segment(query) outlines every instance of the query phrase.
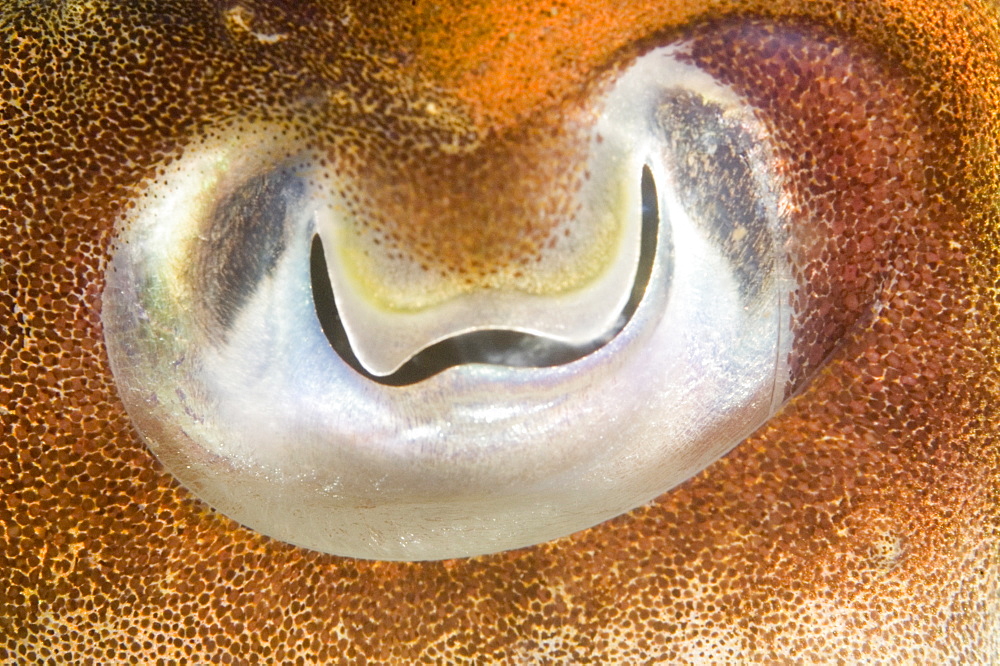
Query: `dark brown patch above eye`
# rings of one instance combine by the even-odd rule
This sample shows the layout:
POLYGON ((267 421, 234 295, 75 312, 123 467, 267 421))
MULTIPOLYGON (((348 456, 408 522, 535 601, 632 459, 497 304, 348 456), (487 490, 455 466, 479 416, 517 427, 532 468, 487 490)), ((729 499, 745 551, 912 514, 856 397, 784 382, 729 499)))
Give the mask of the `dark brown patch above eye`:
POLYGON ((693 41, 689 60, 731 85, 755 107, 770 130, 775 167, 788 183, 790 198, 783 204, 789 210, 788 253, 799 288, 792 301, 796 347, 790 359, 793 383, 799 387, 821 364, 857 322, 869 321, 897 257, 918 243, 922 220, 941 218, 946 191, 934 183, 934 162, 947 154, 930 118, 898 66, 860 44, 845 45, 844 37, 804 25, 784 26, 755 21, 736 21, 713 26, 693 41))

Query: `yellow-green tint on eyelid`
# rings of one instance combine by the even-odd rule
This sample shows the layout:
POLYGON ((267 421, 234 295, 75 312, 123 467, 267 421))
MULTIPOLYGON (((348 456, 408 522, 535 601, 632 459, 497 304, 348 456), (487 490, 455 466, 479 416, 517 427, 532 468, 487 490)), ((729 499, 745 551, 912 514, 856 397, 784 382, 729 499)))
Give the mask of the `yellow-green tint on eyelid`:
MULTIPOLYGON (((280 128, 238 124, 207 133, 203 143, 190 149, 185 157, 161 169, 132 209, 118 224, 124 227, 140 225, 137 231, 144 245, 156 250, 151 254, 156 265, 156 299, 144 303, 144 307, 169 312, 176 312, 197 301, 194 292, 202 288, 192 273, 191 258, 199 254, 217 204, 224 199, 224 194, 240 185, 244 174, 252 173, 262 165, 273 165, 288 157, 288 147, 273 138, 282 135, 280 128)), ((170 336, 177 332, 166 332, 163 344, 170 344, 170 336)))
POLYGON ((338 228, 334 251, 345 275, 360 295, 373 306, 388 311, 411 312, 430 307, 458 296, 488 289, 505 290, 540 296, 557 296, 586 288, 606 272, 623 251, 622 243, 624 227, 622 223, 630 204, 626 183, 621 183, 615 192, 606 212, 599 215, 599 219, 583 228, 570 220, 563 224, 574 234, 587 236, 571 253, 558 248, 542 250, 527 269, 514 265, 479 277, 474 281, 465 281, 462 276, 442 276, 431 269, 426 270, 409 257, 389 258, 379 254, 379 248, 366 239, 363 233, 345 226, 338 228))

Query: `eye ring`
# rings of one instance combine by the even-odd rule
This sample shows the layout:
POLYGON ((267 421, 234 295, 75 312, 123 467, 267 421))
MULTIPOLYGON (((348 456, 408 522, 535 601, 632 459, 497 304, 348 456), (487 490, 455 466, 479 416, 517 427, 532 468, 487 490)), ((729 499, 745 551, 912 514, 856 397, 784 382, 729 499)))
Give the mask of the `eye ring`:
POLYGON ((316 234, 346 232, 322 223, 342 214, 341 187, 314 167, 323 160, 297 146, 294 138, 259 125, 227 127, 171 164, 123 224, 108 274, 103 317, 110 362, 129 414, 154 452, 194 493, 224 513, 265 534, 314 549, 357 557, 385 559, 437 559, 488 553, 550 540, 623 513, 682 481, 722 455, 769 418, 786 398, 790 280, 782 250, 781 182, 767 166, 766 132, 739 97, 678 57, 682 45, 652 51, 639 59, 596 104, 587 169, 591 176, 577 193, 579 215, 603 215, 632 225, 628 287, 610 321, 625 319, 574 357, 521 364, 505 349, 500 363, 448 361, 432 372, 377 379, 347 358, 317 315, 316 234), (732 183, 750 186, 757 203, 747 223, 767 227, 737 238, 710 202, 742 193, 732 183), (668 113, 686 98, 719 144, 706 152, 704 134, 670 133, 668 113), (722 170, 686 172, 670 160, 708 159, 723 146, 741 156, 722 170), (641 224, 651 189, 659 227, 641 224), (722 184, 711 196, 685 197, 684 188, 722 184), (232 238, 222 230, 249 222, 260 227, 232 238))

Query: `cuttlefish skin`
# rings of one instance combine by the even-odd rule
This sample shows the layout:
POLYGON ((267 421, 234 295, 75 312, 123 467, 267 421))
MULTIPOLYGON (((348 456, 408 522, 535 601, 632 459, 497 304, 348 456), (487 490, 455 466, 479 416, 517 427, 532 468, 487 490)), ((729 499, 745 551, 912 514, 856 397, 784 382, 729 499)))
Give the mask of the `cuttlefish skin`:
POLYGON ((1000 450, 996 411, 1000 318, 997 297, 1000 104, 1000 9, 985 2, 731 3, 637 2, 629 9, 596 0, 538 7, 482 2, 472 11, 451 3, 212 4, 191 2, 7 2, 0 3, 0 307, 0 655, 14 663, 89 657, 96 661, 525 662, 645 661, 990 663, 1000 654, 1000 450), (474 559, 424 563, 366 562, 318 554, 257 535, 207 508, 158 465, 129 424, 107 365, 100 321, 103 274, 116 222, 137 195, 205 127, 229 118, 290 114, 288 101, 324 96, 335 82, 362 102, 347 123, 374 133, 394 111, 378 93, 412 80, 416 90, 444 90, 486 137, 518 125, 536 109, 572 98, 591 71, 696 19, 704 24, 702 65, 781 114, 800 107, 784 127, 823 109, 860 111, 847 144, 872 148, 818 153, 795 131, 778 132, 804 217, 823 221, 793 237, 808 258, 797 269, 821 286, 801 297, 820 313, 799 321, 808 348, 794 369, 802 388, 781 413, 727 457, 650 505, 585 532, 541 546, 474 559), (772 50, 766 25, 793 25, 810 39, 772 50), (910 188, 900 193, 875 179, 891 175, 910 188), (863 123, 868 113, 897 123, 863 123))

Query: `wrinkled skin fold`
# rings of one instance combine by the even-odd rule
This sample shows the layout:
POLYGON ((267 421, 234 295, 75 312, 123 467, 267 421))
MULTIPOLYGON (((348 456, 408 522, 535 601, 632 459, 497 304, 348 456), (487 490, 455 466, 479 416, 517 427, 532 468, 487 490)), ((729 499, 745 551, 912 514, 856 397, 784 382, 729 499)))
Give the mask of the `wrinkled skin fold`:
POLYGON ((0 470, 0 655, 17 662, 89 656, 96 660, 337 660, 485 662, 785 661, 988 662, 1000 651, 1000 470, 995 413, 1000 322, 996 285, 1000 134, 1000 10, 991 2, 725 2, 637 2, 628 8, 594 0, 547 5, 370 2, 244 3, 154 2, 0 2, 0 470), (701 35, 701 64, 769 110, 782 166, 800 184, 790 204, 802 222, 789 233, 802 261, 794 268, 811 288, 796 295, 804 346, 791 364, 797 392, 784 409, 728 456, 648 506, 584 532, 540 546, 480 558, 428 563, 365 562, 318 554, 263 537, 208 509, 164 470, 134 432, 110 374, 101 325, 103 278, 116 223, 158 172, 212 128, 231 120, 280 122, 336 106, 339 135, 356 148, 357 163, 377 172, 398 165, 406 142, 495 141, 529 131, 545 137, 545 119, 569 112, 630 58, 683 34, 701 35), (434 102, 434 117, 407 112, 434 102), (768 40, 774 31, 802 39, 768 40))

